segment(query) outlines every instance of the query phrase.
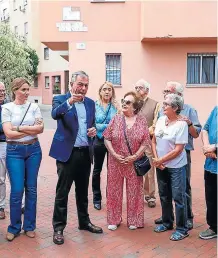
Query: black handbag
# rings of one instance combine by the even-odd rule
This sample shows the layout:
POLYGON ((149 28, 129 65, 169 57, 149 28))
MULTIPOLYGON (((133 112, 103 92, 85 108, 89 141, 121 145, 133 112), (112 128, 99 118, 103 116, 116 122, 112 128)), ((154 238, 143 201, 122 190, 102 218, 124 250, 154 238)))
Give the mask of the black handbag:
MULTIPOLYGON (((143 176, 151 169, 151 165, 149 160, 147 156, 145 155, 147 154, 143 154, 143 156, 137 160, 133 162, 134 166, 137 176, 143 176)), ((130 154, 133 155, 130 147, 126 133, 126 124, 125 119, 123 116, 124 126, 124 134, 127 146, 130 154)))

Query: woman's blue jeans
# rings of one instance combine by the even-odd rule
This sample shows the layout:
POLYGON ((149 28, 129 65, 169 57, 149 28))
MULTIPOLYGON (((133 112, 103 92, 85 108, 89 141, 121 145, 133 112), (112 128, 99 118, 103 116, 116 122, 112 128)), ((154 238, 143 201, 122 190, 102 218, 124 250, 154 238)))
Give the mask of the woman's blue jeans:
POLYGON ((184 166, 180 168, 166 168, 163 170, 157 169, 157 179, 162 210, 162 215, 163 225, 169 228, 173 228, 173 219, 174 221, 173 211, 172 198, 175 203, 176 225, 176 230, 184 234, 188 233, 187 222, 187 213, 186 190, 186 170, 184 166))
POLYGON ((7 144, 6 161, 11 187, 10 200, 10 224, 7 231, 15 235, 20 233, 22 225, 21 216, 21 210, 23 193, 25 187, 25 209, 23 227, 23 231, 33 231, 36 227, 36 215, 37 193, 37 178, 42 156, 41 148, 38 141, 32 144, 28 145, 7 144))

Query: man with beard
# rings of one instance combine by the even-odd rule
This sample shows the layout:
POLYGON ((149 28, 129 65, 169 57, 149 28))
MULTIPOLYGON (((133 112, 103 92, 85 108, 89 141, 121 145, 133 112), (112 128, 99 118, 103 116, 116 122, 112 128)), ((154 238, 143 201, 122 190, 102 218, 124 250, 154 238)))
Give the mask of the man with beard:
MULTIPOLYGON (((140 79, 135 85, 135 90, 138 96, 142 99, 144 103, 142 108, 141 110, 141 114, 146 118, 149 129, 150 137, 152 138, 157 120, 159 110, 160 106, 158 102, 148 97, 148 96, 150 89, 150 84, 146 81, 142 79, 140 79)), ((150 170, 144 177, 144 190, 145 200, 148 204, 148 207, 153 208, 156 206, 155 189, 155 168, 153 165, 150 170)), ((152 163, 152 154, 150 153, 146 153, 150 160, 151 165, 152 163)))
POLYGON ((64 239, 63 232, 67 223, 67 215, 68 195, 74 180, 75 186, 77 210, 80 230, 86 230, 95 233, 101 233, 103 232, 101 228, 96 226, 91 223, 88 212, 88 188, 91 165, 93 158, 93 138, 96 134, 95 123, 95 102, 85 96, 87 92, 89 84, 89 77, 85 72, 81 71, 73 73, 70 85, 70 91, 65 95, 61 95, 53 97, 52 114, 52 118, 57 120, 57 129, 55 133, 50 151, 50 156, 56 159, 58 179, 56 190, 56 194, 53 217, 53 226, 54 230, 53 239, 53 243, 60 245, 64 243, 64 239))

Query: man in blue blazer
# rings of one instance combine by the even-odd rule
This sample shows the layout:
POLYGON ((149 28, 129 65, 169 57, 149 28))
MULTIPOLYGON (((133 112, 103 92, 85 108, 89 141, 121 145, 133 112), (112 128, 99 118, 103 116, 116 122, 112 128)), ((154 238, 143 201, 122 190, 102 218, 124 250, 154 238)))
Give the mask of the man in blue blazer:
POLYGON ((92 148, 93 138, 96 134, 95 123, 95 106, 94 101, 86 97, 85 96, 87 92, 89 83, 89 77, 85 72, 80 71, 73 74, 70 86, 70 91, 65 95, 61 95, 53 97, 52 114, 52 118, 57 120, 57 129, 54 136, 49 155, 56 159, 58 179, 56 190, 56 194, 53 217, 53 227, 54 229, 53 242, 60 245, 64 243, 63 231, 67 223, 67 213, 68 195, 73 182, 75 182, 76 201, 79 225, 79 229, 83 230, 87 230, 93 233, 100 233, 104 232, 101 228, 96 226, 91 223, 88 212, 88 188, 91 165, 93 158, 93 153, 92 148))

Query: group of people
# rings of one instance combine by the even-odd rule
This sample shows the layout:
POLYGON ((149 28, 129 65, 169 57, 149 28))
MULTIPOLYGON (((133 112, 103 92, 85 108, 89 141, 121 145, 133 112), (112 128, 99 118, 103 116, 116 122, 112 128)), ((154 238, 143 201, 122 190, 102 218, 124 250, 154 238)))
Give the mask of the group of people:
MULTIPOLYGON (((144 227, 144 201, 150 209, 156 207, 155 171, 156 171, 159 194, 162 210, 161 217, 156 219, 154 231, 158 233, 173 229, 175 220, 176 227, 170 238, 174 241, 182 240, 189 235, 188 231, 193 228, 192 196, 190 180, 191 174, 191 152, 194 148, 193 139, 199 137, 202 128, 200 124, 196 110, 190 105, 184 104, 183 95, 183 86, 177 82, 168 82, 163 92, 163 101, 162 105, 148 96, 150 89, 150 84, 141 78, 135 85, 134 90, 126 93, 119 104, 116 99, 114 86, 108 81, 99 87, 99 99, 95 102, 86 96, 89 85, 89 76, 83 71, 73 72, 68 94, 55 96, 52 105, 52 118, 57 120, 57 128, 54 135, 49 155, 56 160, 58 179, 57 183, 52 224, 54 229, 53 242, 59 245, 64 244, 64 230, 67 224, 68 194, 74 181, 79 228, 94 233, 103 233, 102 229, 91 222, 88 211, 88 188, 92 162, 94 164, 92 176, 93 204, 96 210, 101 210, 102 206, 101 179, 101 173, 104 161, 107 155, 107 221, 109 230, 116 230, 122 222, 122 203, 124 178, 126 183, 127 209, 127 225, 130 230, 144 227), (137 176, 133 163, 146 154, 152 167, 145 176, 137 176), (173 200, 175 204, 175 215, 173 214, 173 200)), ((37 185, 37 177, 42 155, 37 135, 43 132, 43 121, 39 108, 36 104, 28 102, 30 84, 25 79, 17 78, 12 83, 13 102, 5 103, 5 89, 3 83, 0 83, 0 94, 2 127, 0 127, 0 162, 0 219, 4 217, 5 189, 5 175, 7 169, 11 185, 10 204, 10 223, 6 237, 10 241, 20 234, 22 225, 21 214, 23 193, 25 192, 25 206, 23 226, 23 230, 28 237, 35 237, 36 219, 37 185)), ((207 209, 207 219, 208 229, 200 233, 200 238, 209 239, 217 236, 217 118, 218 106, 215 106, 202 131, 203 152, 206 157, 205 166, 205 193, 207 209)))

